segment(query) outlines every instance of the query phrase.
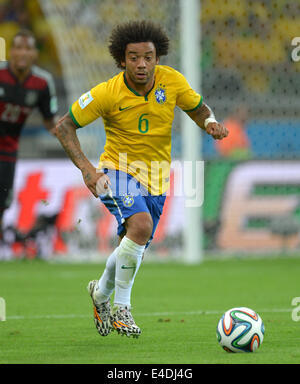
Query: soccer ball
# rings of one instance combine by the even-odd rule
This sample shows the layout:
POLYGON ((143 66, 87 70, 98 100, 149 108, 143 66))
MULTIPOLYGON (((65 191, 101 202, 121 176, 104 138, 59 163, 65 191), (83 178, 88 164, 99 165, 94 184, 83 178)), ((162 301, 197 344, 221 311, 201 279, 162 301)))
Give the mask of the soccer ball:
POLYGON ((225 312, 219 321, 217 327, 217 339, 221 347, 228 352, 253 352, 262 344, 264 336, 264 325, 261 318, 254 310, 244 307, 236 307, 225 312))

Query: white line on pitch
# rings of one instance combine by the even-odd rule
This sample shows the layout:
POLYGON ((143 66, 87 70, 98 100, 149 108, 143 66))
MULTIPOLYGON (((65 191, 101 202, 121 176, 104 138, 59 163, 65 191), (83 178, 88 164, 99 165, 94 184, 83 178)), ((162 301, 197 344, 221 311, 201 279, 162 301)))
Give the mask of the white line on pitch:
MULTIPOLYGON (((140 313, 135 313, 136 316, 143 316, 148 317, 163 316, 186 315, 215 315, 224 313, 226 311, 216 310, 199 310, 195 311, 184 311, 162 312, 140 313)), ((6 316, 6 320, 20 320, 41 319, 59 319, 78 318, 82 318, 91 317, 91 314, 49 314, 47 315, 38 315, 26 316, 18 315, 6 316)), ((287 313, 293 310, 290 308, 281 308, 279 309, 265 309, 257 310, 258 313, 287 313)))

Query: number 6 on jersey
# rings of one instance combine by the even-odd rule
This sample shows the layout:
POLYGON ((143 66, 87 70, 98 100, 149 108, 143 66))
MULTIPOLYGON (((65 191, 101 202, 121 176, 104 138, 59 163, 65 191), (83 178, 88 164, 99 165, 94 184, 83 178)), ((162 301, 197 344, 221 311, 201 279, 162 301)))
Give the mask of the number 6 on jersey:
POLYGON ((149 120, 146 118, 143 117, 149 114, 145 113, 141 115, 139 119, 138 126, 139 131, 144 134, 145 133, 147 133, 149 129, 149 120))

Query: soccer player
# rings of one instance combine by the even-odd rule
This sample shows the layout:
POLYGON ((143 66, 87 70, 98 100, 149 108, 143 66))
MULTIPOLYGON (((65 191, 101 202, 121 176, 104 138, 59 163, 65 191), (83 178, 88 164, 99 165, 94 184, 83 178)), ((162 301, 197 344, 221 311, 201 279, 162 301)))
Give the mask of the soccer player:
POLYGON ((9 207, 12 199, 14 175, 19 143, 19 138, 24 125, 33 108, 37 107, 42 114, 44 125, 50 132, 54 133, 57 120, 56 116, 57 108, 57 103, 54 82, 50 73, 34 65, 38 55, 36 45, 36 40, 33 34, 27 30, 21 30, 13 37, 10 53, 10 61, 0 62, 0 243, 2 235, 2 220, 4 211, 9 207))
POLYGON ((134 21, 116 26, 111 35, 109 47, 110 52, 121 72, 107 81, 97 85, 72 104, 67 114, 58 122, 56 134, 66 152, 75 165, 80 169, 85 183, 95 197, 99 197, 108 210, 116 217, 118 224, 119 245, 107 259, 106 267, 100 279, 91 281, 88 285, 88 290, 93 300, 95 325, 100 335, 107 336, 113 328, 123 335, 138 337, 142 331, 135 322, 131 313, 131 290, 145 251, 154 235, 164 204, 168 187, 171 156, 171 128, 176 105, 186 112, 197 124, 215 139, 221 139, 227 136, 228 130, 217 122, 211 110, 203 101, 202 97, 192 89, 182 74, 168 66, 159 65, 159 59, 168 52, 169 40, 165 32, 159 25, 145 21, 134 21), (81 149, 76 130, 87 125, 99 117, 103 118, 106 135, 106 143, 97 170, 88 160, 81 149), (113 307, 110 306, 110 297, 115 290, 113 307))

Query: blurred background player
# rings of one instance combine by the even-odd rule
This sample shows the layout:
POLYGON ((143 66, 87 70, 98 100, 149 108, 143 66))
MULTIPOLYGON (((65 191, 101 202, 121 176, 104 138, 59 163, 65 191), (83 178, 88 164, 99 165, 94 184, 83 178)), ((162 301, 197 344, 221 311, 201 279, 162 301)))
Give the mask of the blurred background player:
POLYGON ((0 62, 0 242, 2 239, 2 220, 4 212, 9 206, 11 202, 13 193, 13 184, 18 151, 20 134, 28 117, 34 108, 38 108, 43 118, 44 125, 48 131, 53 134, 56 122, 57 102, 54 82, 51 74, 35 65, 38 55, 35 36, 28 30, 19 30, 13 38, 10 50, 10 57, 9 62, 0 62))
POLYGON ((69 157, 81 171, 85 183, 95 197, 99 197, 118 222, 119 245, 107 260, 106 268, 100 280, 92 280, 87 287, 93 300, 95 324, 100 335, 106 336, 113 327, 122 335, 137 337, 141 334, 140 328, 136 325, 131 313, 131 290, 145 250, 152 239, 162 212, 169 184, 171 156, 171 130, 176 105, 186 112, 195 123, 215 139, 222 139, 228 135, 227 129, 217 122, 210 108, 203 102, 203 98, 191 88, 183 75, 169 66, 159 65, 159 58, 168 54, 169 39, 161 27, 150 22, 143 21, 126 23, 116 27, 111 34, 109 50, 117 65, 123 71, 106 82, 101 83, 80 97, 70 108, 69 112, 58 122, 56 134, 69 157), (106 144, 97 170, 90 162, 81 149, 76 130, 91 123, 99 117, 103 117, 106 134, 106 144), (153 161, 164 165, 157 173, 153 172, 153 161), (110 296, 115 288, 114 305, 112 314, 110 308, 110 296), (127 154, 124 163, 121 155, 127 154))

